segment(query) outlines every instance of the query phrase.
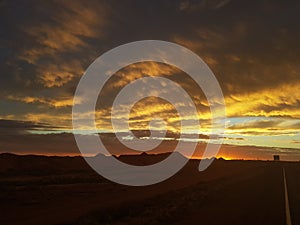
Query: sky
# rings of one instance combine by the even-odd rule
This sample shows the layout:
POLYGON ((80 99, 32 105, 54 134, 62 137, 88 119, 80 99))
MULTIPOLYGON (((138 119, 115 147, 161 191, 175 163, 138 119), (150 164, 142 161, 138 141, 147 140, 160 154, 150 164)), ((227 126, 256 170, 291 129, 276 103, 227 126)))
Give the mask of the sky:
MULTIPOLYGON (((191 50, 201 57, 214 73, 222 88, 226 105, 226 129, 223 137, 225 143, 219 155, 229 158, 269 158, 274 154, 279 154, 290 160, 300 160, 300 41, 300 2, 293 0, 210 0, 110 1, 69 1, 1 0, 0 8, 0 152, 47 154, 79 154, 72 133, 72 113, 73 99, 77 84, 90 64, 98 57, 109 50, 125 43, 142 40, 162 40, 177 43, 191 50)), ((111 106, 115 97, 127 84, 141 77, 160 76, 176 82, 188 91, 197 108, 200 122, 199 135, 199 149, 208 141, 210 130, 210 118, 209 107, 203 93, 183 71, 169 65, 151 62, 130 65, 117 72, 106 84, 98 99, 96 118, 97 127, 108 146, 117 154, 125 149, 111 137, 111 106)), ((147 129, 151 118, 160 117, 164 119, 170 132, 179 132, 179 117, 173 106, 161 99, 150 97, 139 102, 132 108, 130 116, 130 125, 133 130, 138 130, 142 133, 147 129)), ((174 133, 172 139, 163 144, 158 151, 169 149, 178 138, 174 133)))

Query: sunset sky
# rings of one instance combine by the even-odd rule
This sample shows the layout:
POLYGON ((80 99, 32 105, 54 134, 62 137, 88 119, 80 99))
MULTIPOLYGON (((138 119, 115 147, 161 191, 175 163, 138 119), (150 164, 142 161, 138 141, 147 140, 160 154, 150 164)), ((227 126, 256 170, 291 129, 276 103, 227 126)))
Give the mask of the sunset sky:
MULTIPOLYGON (((271 159, 272 155, 277 153, 289 160, 300 160, 300 25, 300 2, 295 0, 209 0, 109 1, 61 1, 57 0, 41 1, 0 0, 0 152, 47 154, 78 154, 72 133, 72 111, 73 99, 77 84, 87 68, 95 59, 107 51, 122 44, 142 40, 162 40, 177 43, 191 50, 201 57, 213 71, 221 86, 225 99, 227 116, 223 152, 220 156, 231 158, 271 159)), ((113 100, 121 89, 135 79, 148 76, 160 76, 175 81, 188 91, 198 109, 200 123, 199 134, 199 146, 203 146, 208 138, 210 127, 210 115, 207 101, 199 89, 187 75, 177 68, 168 65, 151 62, 134 64, 124 68, 112 77, 100 94, 97 109, 97 127, 110 147, 122 149, 111 139, 110 111, 113 100)), ((133 130, 146 130, 152 117, 161 117, 166 120, 168 129, 174 133, 178 132, 178 116, 172 105, 160 99, 148 98, 135 105, 130 114, 130 125, 133 130)), ((168 150, 175 138, 171 135, 173 139, 163 145, 160 149, 168 150)))

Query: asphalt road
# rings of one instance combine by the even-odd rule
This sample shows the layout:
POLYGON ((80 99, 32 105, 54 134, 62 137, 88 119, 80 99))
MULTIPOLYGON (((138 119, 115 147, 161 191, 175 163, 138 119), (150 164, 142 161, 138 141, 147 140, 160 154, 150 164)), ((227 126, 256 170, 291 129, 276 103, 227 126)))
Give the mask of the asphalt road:
POLYGON ((290 164, 285 166, 287 186, 287 187, 289 198, 290 207, 291 219, 293 225, 297 225, 300 224, 300 178, 299 180, 300 174, 300 168, 299 164, 290 164))

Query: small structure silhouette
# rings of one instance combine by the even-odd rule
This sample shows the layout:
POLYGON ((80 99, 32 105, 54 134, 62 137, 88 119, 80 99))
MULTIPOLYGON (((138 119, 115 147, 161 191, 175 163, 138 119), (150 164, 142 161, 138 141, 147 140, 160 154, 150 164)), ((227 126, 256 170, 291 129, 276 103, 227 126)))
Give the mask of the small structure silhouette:
POLYGON ((280 156, 278 155, 273 155, 274 162, 275 161, 280 161, 280 156))

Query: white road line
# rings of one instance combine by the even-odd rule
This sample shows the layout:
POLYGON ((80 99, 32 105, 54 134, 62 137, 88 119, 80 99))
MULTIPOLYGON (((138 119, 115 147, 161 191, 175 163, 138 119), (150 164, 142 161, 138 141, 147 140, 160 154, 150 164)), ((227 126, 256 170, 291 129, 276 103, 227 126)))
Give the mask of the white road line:
POLYGON ((283 167, 283 176, 284 180, 285 196, 285 205, 286 221, 286 225, 292 225, 290 212, 289 201, 288 195, 287 184, 286 179, 285 170, 283 167))

